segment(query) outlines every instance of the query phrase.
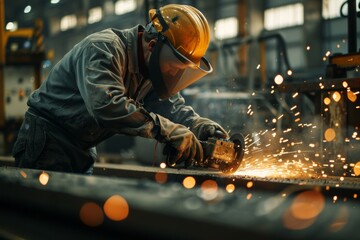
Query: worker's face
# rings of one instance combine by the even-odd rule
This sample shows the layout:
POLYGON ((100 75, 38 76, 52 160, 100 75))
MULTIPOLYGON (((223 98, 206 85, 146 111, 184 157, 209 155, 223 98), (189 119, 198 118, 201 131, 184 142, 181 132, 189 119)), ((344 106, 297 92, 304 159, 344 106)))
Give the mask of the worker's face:
POLYGON ((187 67, 188 66, 178 61, 167 61, 163 63, 161 63, 161 71, 164 77, 165 75, 166 77, 167 78, 173 78, 179 75, 180 74, 182 74, 187 67))
POLYGON ((154 87, 162 98, 167 98, 175 94, 211 71, 212 69, 210 65, 206 60, 202 59, 202 61, 199 65, 192 62, 185 57, 175 49, 172 46, 166 39, 164 40, 157 40, 159 41, 152 50, 149 62, 149 70, 151 79, 154 87))

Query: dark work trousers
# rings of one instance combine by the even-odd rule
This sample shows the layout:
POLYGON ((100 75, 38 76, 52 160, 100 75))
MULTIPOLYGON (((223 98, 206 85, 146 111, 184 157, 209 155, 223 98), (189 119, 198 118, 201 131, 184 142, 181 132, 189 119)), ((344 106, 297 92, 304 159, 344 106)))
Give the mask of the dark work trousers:
POLYGON ((93 167, 96 157, 96 148, 83 149, 77 145, 71 137, 66 136, 60 128, 46 120, 28 111, 25 115, 25 118, 20 129, 18 136, 13 148, 13 155, 15 159, 15 166, 22 168, 40 169, 45 170, 74 173, 92 174, 93 167))

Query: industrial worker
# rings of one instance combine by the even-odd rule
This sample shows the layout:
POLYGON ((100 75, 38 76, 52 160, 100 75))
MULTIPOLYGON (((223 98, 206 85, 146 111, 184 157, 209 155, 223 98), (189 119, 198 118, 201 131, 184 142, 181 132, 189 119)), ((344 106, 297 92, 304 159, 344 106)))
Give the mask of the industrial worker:
POLYGON ((15 165, 19 167, 67 172, 91 174, 93 165, 96 160, 96 145, 115 134, 121 134, 151 138, 171 147, 169 165, 187 167, 198 161, 203 161, 203 150, 199 141, 214 135, 215 130, 226 132, 218 123, 198 115, 191 106, 185 105, 185 101, 179 92, 212 71, 211 65, 204 57, 210 41, 210 32, 207 20, 199 10, 189 5, 170 4, 149 11, 150 22, 144 27, 140 25, 124 30, 108 29, 89 35, 73 47, 53 68, 41 86, 30 95, 28 101, 29 106, 13 149, 15 165))

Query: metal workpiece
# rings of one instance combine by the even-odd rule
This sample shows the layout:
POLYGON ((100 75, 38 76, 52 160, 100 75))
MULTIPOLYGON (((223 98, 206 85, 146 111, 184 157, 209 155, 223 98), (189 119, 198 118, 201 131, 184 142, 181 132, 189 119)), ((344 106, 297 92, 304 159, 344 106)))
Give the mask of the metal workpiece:
POLYGON ((335 179, 328 179, 322 183, 314 181, 265 179, 225 175, 221 173, 192 170, 163 169, 154 167, 128 166, 113 166, 104 164, 96 166, 94 176, 5 167, 0 167, 0 224, 1 228, 0 237, 35 239, 45 238, 62 239, 69 237, 92 239, 128 239, 229 239, 237 236, 246 239, 355 239, 357 235, 357 224, 360 219, 360 213, 358 197, 359 183, 355 177, 346 184, 337 184, 335 179))

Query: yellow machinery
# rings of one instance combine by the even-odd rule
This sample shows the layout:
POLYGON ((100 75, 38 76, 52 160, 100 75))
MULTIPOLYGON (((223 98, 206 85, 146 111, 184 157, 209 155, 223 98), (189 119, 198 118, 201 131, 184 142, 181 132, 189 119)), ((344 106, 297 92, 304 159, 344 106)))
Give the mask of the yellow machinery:
POLYGON ((43 22, 40 18, 36 20, 33 28, 24 28, 13 31, 5 31, 5 19, 4 0, 0 0, 0 107, 0 154, 5 155, 11 151, 9 144, 15 137, 16 126, 7 124, 9 116, 20 115, 21 111, 26 108, 26 100, 24 97, 39 86, 41 82, 41 65, 45 58, 45 54, 43 44, 43 22), (25 49, 18 48, 15 42, 19 40, 28 43, 29 47, 25 49), (13 111, 17 111, 16 115, 13 111))

